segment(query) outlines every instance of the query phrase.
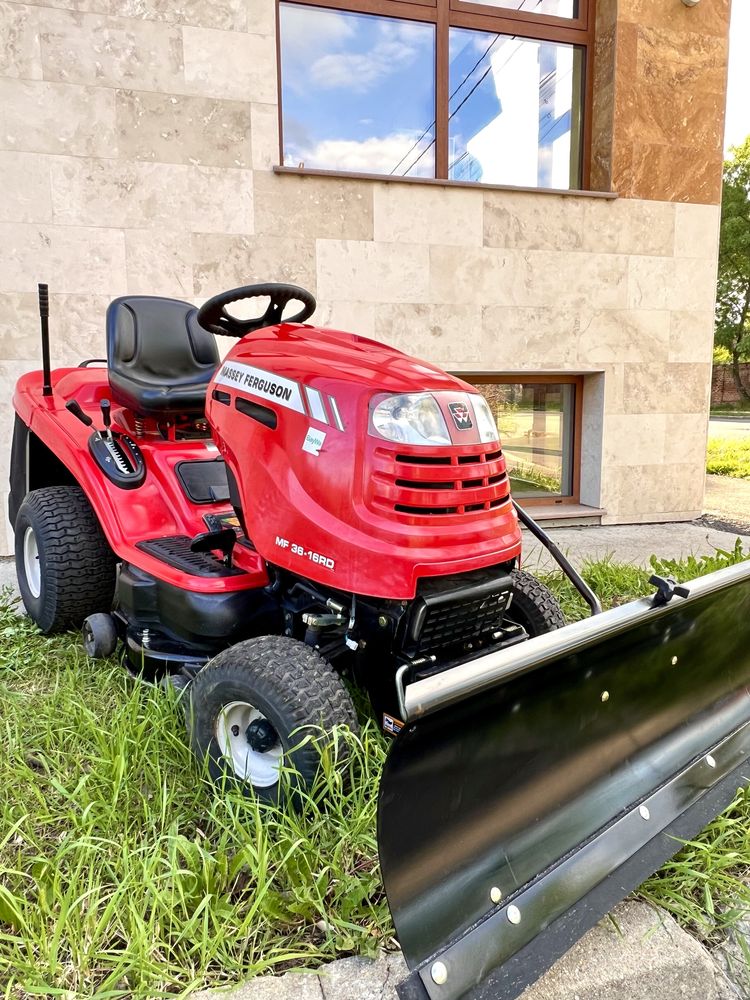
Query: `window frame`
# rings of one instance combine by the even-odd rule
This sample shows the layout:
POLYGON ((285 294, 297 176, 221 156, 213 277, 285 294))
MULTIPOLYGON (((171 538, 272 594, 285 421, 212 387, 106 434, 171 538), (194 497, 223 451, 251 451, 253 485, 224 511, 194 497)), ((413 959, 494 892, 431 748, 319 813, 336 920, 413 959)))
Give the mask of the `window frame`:
POLYGON ((530 497, 519 496, 515 498, 522 507, 542 507, 580 505, 581 451, 584 375, 556 372, 485 372, 452 372, 455 376, 475 386, 491 384, 499 385, 516 384, 570 384, 574 386, 573 399, 571 457, 571 494, 530 497))
MULTIPOLYGON (((595 0, 579 0, 578 17, 570 19, 486 5, 465 0, 275 0, 276 26, 277 78, 279 145, 279 168, 304 173, 304 168, 285 167, 283 127, 280 6, 284 3, 431 23, 435 25, 435 176, 428 178, 413 178, 336 170, 326 171, 336 175, 367 178, 378 177, 385 181, 441 182, 446 184, 461 183, 483 187, 482 182, 451 181, 449 175, 449 31, 452 27, 506 34, 539 41, 575 45, 581 48, 582 98, 580 188, 570 187, 568 191, 590 189, 595 0)), ((553 190, 539 187, 531 190, 553 190)))

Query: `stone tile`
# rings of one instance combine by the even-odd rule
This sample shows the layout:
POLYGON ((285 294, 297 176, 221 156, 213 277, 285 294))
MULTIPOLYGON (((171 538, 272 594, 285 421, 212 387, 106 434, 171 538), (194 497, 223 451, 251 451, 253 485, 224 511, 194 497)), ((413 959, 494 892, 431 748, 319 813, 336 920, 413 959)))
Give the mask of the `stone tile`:
POLYGON ((716 298, 716 260, 679 258, 674 261, 673 275, 667 298, 667 305, 671 310, 692 311, 703 314, 709 310, 713 310, 716 298))
POLYGON ((671 464, 684 463, 694 463, 701 460, 705 455, 706 451, 708 428, 708 421, 706 412, 670 413, 665 415, 666 428, 665 439, 665 461, 671 464))
POLYGON ((711 364, 664 363, 660 362, 643 362, 625 365, 623 388, 623 413, 697 413, 706 411, 710 386, 711 364))
POLYGON ((484 213, 483 236, 485 246, 540 250, 574 250, 583 246, 583 212, 585 199, 559 195, 487 191, 484 195, 484 213))
POLYGON ((50 175, 49 158, 41 154, 4 151, 0 153, 0 175, 3 179, 3 194, 0 200, 0 222, 38 222, 47 223, 52 221, 52 210, 50 188, 50 175))
POLYGON ((684 9, 656 3, 651 0, 628 0, 618 8, 618 18, 623 21, 641 25, 666 28, 677 34, 681 29, 687 32, 717 35, 726 39, 731 0, 716 0, 707 7, 699 5, 694 8, 684 9))
POLYGON ((720 216, 721 212, 719 205, 677 204, 675 208, 675 242, 674 253, 676 257, 703 258, 715 262, 718 250, 720 216))
POLYGON ((177 4, 171 0, 109 0, 110 13, 117 16, 183 24, 201 27, 243 32, 248 28, 248 21, 245 0, 181 0, 177 4))
POLYGON ((376 315, 380 312, 381 306, 371 303, 344 301, 326 301, 319 301, 312 321, 321 326, 352 333, 371 339, 376 339, 375 324, 376 315))
MULTIPOLYGON (((482 311, 482 331, 480 349, 480 359, 484 368, 499 371, 517 370, 523 368, 530 370, 553 367, 574 369, 580 366, 577 349, 577 331, 583 321, 578 310, 545 306, 501 306, 485 306, 482 311)), ((466 338, 460 338, 462 348, 467 347, 466 338)))
POLYGON ((374 338, 402 351, 441 367, 470 366, 476 370, 484 365, 481 334, 482 324, 481 307, 476 304, 455 305, 424 303, 386 303, 375 306, 374 338))
POLYGON ((276 49, 274 38, 266 35, 231 33, 206 28, 184 27, 182 31, 184 50, 184 75, 187 92, 212 97, 269 104, 275 103, 277 90, 276 49))
POLYGON ((104 218, 114 227, 197 231, 252 233, 252 187, 250 171, 171 164, 99 160, 61 157, 52 159, 51 168, 53 210, 55 223, 70 225, 97 225, 104 218))
POLYGON ((627 306, 630 309, 650 310, 649 309, 663 310, 669 308, 674 271, 674 262, 672 258, 633 255, 628 260, 628 285, 627 306))
MULTIPOLYGON (((74 366, 86 358, 104 357, 106 353, 105 336, 105 313, 112 296, 101 296, 82 294, 69 295, 52 292, 50 296, 50 338, 52 367, 74 366)), ((41 367, 37 292, 0 294, 0 358, 19 363, 20 369, 17 374, 41 367)))
POLYGON ((628 303, 628 257, 617 254, 601 254, 578 252, 567 253, 540 251, 532 251, 524 255, 526 266, 522 281, 515 293, 519 304, 536 305, 567 306, 579 308, 587 307, 594 297, 597 306, 602 309, 625 309, 628 303))
MULTIPOLYGON (((602 506, 606 508, 610 518, 616 517, 622 521, 637 521, 644 518, 644 512, 648 511, 648 520, 656 520, 659 514, 668 514, 671 521, 678 513, 687 512, 697 515, 702 506, 705 478, 705 456, 699 463, 679 464, 649 464, 638 466, 604 466, 602 497, 602 506)), ((695 993, 696 1000, 706 994, 695 993)))
POLYGON ((0 270, 0 292, 27 292, 34 289, 39 278, 47 276, 57 292, 118 295, 126 287, 124 235, 120 230, 100 227, 46 226, 2 222, 0 226, 0 244, 3 248, 3 266, 0 270), (33 274, 29 263, 33 262, 33 274))
MULTIPOLYGON (((692 90, 709 91, 719 94, 724 93, 726 81, 727 37, 695 31, 676 31, 674 24, 667 27, 658 27, 640 23, 638 30, 636 73, 639 79, 649 86, 655 83, 669 85, 679 94, 692 90)), ((672 104, 677 104, 673 97, 672 104)))
POLYGON ((712 308, 701 311, 673 311, 670 315, 670 331, 669 362, 695 362, 706 363, 711 362, 714 339, 714 313, 712 308))
POLYGON ((594 199, 586 200, 583 209, 583 248, 590 251, 645 255, 672 256, 674 247, 675 221, 675 206, 668 202, 648 201, 622 198, 617 200, 594 199))
POLYGON ((391 244, 336 240, 317 240, 317 285, 320 298, 334 300, 341 297, 343 291, 348 297, 367 302, 387 303, 429 301, 429 252, 427 247, 405 244, 391 244))
POLYGON ((273 36, 276 32, 276 20, 274 0, 246 0, 247 18, 247 31, 256 34, 273 36))
POLYGON ((665 460, 667 415, 658 413, 605 414, 603 432, 603 468, 624 466, 633 467, 658 463, 665 460))
POLYGON ((196 296, 208 297, 225 289, 258 282, 278 281, 298 284, 316 293, 315 246, 312 241, 304 241, 291 237, 267 237, 197 234, 192 236, 192 250, 194 265, 194 286, 196 296))
POLYGON ((497 304, 526 304, 524 283, 528 269, 522 255, 516 251, 491 248, 464 248, 440 246, 429 247, 430 269, 429 296, 414 296, 428 301, 451 303, 461 303, 468 298, 485 306, 497 304))
POLYGON ((640 361, 644 359, 663 361, 669 360, 670 344, 670 313, 666 310, 602 310, 592 309, 583 311, 577 318, 577 326, 564 334, 572 340, 576 328, 578 333, 575 351, 578 364, 595 364, 603 362, 619 362, 640 361))
POLYGON ((48 10, 45 15, 41 39, 42 61, 45 79, 58 82, 93 84, 103 87, 126 88, 170 93, 184 90, 181 29, 176 26, 149 21, 76 13, 60 10, 48 10))
POLYGON ((192 300, 194 290, 193 285, 192 250, 190 239, 182 232, 145 230, 126 230, 125 239, 127 274, 127 294, 150 294, 192 300))
POLYGON ((397 1000, 396 985, 409 974, 401 953, 381 955, 376 961, 357 956, 340 960, 325 966, 319 971, 318 976, 324 1000, 397 1000))
POLYGON ((82 156, 112 157, 117 155, 115 131, 114 91, 100 87, 88 87, 44 82, 0 79, 0 147, 32 152, 59 153, 82 156))
POLYGON ((319 978, 314 972, 301 973, 291 972, 281 976, 260 975, 233 990, 207 990, 192 994, 191 1000, 289 1000, 290 996, 297 1000, 324 1000, 319 978))
POLYGON ((173 164, 116 162, 94 159, 58 157, 51 164, 53 210, 56 223, 63 225, 99 225, 104 218, 113 227, 136 228, 184 228, 190 211, 188 184, 189 168, 173 164))
MULTIPOLYGON (((689 102, 683 98, 676 100, 674 86, 669 83, 652 83, 648 86, 641 84, 635 88, 636 98, 633 120, 635 134, 640 142, 661 144, 672 143, 687 146, 692 144, 694 150, 714 149, 721 150, 723 143, 725 96, 723 88, 719 92, 703 91, 692 87, 689 102)), ((693 159, 703 159, 694 153, 687 163, 672 162, 670 174, 683 173, 688 170, 693 159)))
POLYGON ((115 93, 119 155, 124 159, 230 167, 249 167, 251 162, 250 127, 250 103, 171 94, 119 90, 115 93))
POLYGON ((42 79, 42 66, 39 39, 39 21, 38 10, 32 6, 14 3, 0 2, 0 76, 6 77, 32 79, 42 79))
POLYGON ((249 234, 253 232, 253 195, 252 172, 248 170, 201 167, 190 167, 188 175, 188 207, 183 220, 192 231, 207 233, 228 233, 249 234))
POLYGON ((458 246, 482 246, 483 191, 479 190, 395 183, 374 184, 374 237, 377 241, 419 244, 438 244, 458 246))
POLYGON ((278 108, 277 104, 268 104, 252 103, 251 108, 251 127, 252 165, 255 170, 269 170, 280 163, 278 108))
POLYGON ((697 143, 691 144, 689 136, 684 136, 682 142, 672 141, 649 142, 636 140, 629 149, 629 164, 626 172, 614 170, 613 187, 631 198, 637 198, 708 204, 719 204, 721 196, 722 174, 722 155, 721 144, 704 150, 697 143))
POLYGON ((297 234, 302 238, 368 240, 373 239, 373 192, 371 184, 355 181, 324 178, 276 175, 268 171, 256 171, 253 176, 255 209, 255 232, 259 235, 297 234))

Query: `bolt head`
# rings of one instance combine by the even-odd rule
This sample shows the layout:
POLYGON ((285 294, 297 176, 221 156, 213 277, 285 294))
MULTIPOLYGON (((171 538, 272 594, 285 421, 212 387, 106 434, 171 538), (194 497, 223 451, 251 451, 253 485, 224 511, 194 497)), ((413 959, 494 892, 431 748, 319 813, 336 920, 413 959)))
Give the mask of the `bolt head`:
POLYGON ((387 627, 388 623, 388 618, 384 615, 380 615, 378 618, 378 625, 382 628, 387 627))
POLYGON ((493 904, 497 904, 501 902, 502 898, 502 892, 500 888, 496 886, 493 886, 490 891, 490 898, 493 904))
POLYGON ((716 760, 711 754, 707 754, 705 760, 709 767, 714 768, 716 767, 716 760))
POLYGON ((430 969, 431 977, 436 984, 443 985, 447 981, 448 975, 448 971, 446 965, 440 961, 435 961, 430 969))
POLYGON ((510 922, 515 925, 520 924, 521 920, 521 913, 518 907, 514 905, 510 905, 507 910, 507 917, 510 922))
POLYGON ((603 703, 608 701, 610 696, 608 691, 604 690, 601 694, 601 700, 603 703))
POLYGON ((678 657, 677 656, 673 656, 671 660, 671 664, 674 666, 677 665, 678 661, 678 657))
POLYGON ((647 806, 641 805, 639 808, 639 813, 641 817, 645 820, 650 820, 650 811, 647 806))

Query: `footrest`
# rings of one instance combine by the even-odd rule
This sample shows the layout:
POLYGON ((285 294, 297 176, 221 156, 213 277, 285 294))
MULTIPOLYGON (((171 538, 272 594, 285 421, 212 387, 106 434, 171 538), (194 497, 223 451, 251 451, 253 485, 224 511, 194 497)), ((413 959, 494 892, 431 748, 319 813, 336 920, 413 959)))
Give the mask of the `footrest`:
POLYGON ((209 553, 195 552, 191 550, 192 539, 186 535, 177 535, 137 542, 136 547, 159 560, 190 575, 202 577, 227 577, 243 575, 244 571, 234 567, 227 566, 209 553))

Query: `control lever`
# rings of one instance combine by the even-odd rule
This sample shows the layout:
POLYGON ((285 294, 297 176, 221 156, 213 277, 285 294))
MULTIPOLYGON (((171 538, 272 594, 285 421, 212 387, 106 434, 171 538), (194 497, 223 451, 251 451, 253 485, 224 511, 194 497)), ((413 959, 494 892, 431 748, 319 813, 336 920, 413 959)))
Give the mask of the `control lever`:
POLYGON ((100 403, 104 427, 104 431, 103 435, 105 438, 113 436, 110 431, 111 423, 111 403, 109 399, 103 398, 100 403))
POLYGON ((654 608, 663 606, 670 602, 674 596, 686 599, 691 594, 688 588, 677 584, 673 577, 667 577, 663 578, 657 575, 652 575, 648 582, 657 588, 657 592, 653 595, 652 604, 654 608))
POLYGON ((87 427, 93 426, 93 421, 91 417, 84 412, 76 400, 70 400, 65 404, 67 410, 87 427))

